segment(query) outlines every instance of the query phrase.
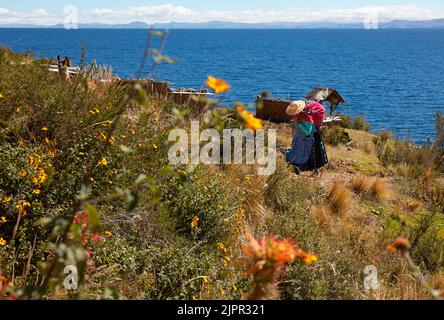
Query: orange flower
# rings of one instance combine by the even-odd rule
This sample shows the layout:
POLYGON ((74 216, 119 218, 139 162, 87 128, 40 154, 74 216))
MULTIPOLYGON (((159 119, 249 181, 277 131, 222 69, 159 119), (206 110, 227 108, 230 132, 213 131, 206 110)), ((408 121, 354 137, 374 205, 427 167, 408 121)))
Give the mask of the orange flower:
POLYGON ((259 130, 263 128, 262 120, 255 117, 248 111, 241 107, 237 107, 236 109, 239 115, 246 124, 247 128, 253 131, 259 130))
POLYGON ((114 144, 116 140, 114 137, 110 137, 112 138, 108 139, 108 144, 110 145, 114 145, 114 144))
POLYGON ((286 264, 298 259, 302 260, 305 264, 310 264, 317 261, 317 257, 313 254, 305 252, 299 248, 293 239, 289 239, 279 240, 275 237, 271 236, 267 238, 263 237, 257 241, 249 234, 249 245, 247 248, 243 248, 244 253, 251 254, 253 258, 253 262, 249 269, 244 273, 247 275, 254 275, 256 280, 260 282, 274 282, 276 279, 280 271, 286 264))
POLYGON ((99 241, 103 239, 104 238, 100 235, 96 233, 92 233, 90 236, 90 241, 94 243, 99 241))
POLYGON ((405 238, 401 237, 396 238, 393 243, 388 246, 387 245, 387 250, 392 253, 395 253, 399 251, 401 252, 405 252, 411 249, 411 244, 409 240, 405 238))
POLYGON ((296 257, 297 250, 296 252, 296 250, 297 246, 293 240, 291 239, 284 239, 284 240, 277 242, 276 243, 274 247, 272 249, 272 254, 271 256, 275 261, 280 262, 289 262, 293 261, 296 257))
POLYGON ((224 93, 228 92, 230 90, 230 86, 225 80, 213 77, 214 76, 208 76, 208 78, 205 84, 205 85, 214 90, 216 94, 224 93))

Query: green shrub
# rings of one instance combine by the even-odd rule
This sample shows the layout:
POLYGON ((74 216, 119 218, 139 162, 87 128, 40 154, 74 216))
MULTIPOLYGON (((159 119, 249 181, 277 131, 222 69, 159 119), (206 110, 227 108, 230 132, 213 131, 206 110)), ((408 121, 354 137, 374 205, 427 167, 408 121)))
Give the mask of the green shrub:
POLYGON ((176 299, 184 299, 191 300, 192 297, 199 297, 204 285, 203 277, 208 276, 211 272, 211 268, 218 263, 216 257, 207 251, 202 250, 190 251, 192 245, 188 242, 182 242, 179 244, 160 246, 151 246, 147 249, 149 256, 147 263, 146 273, 150 281, 143 290, 142 295, 143 299, 165 300, 176 299))
POLYGON ((226 183, 221 177, 214 176, 208 177, 205 169, 199 169, 193 174, 188 174, 185 180, 181 182, 174 178, 163 188, 162 204, 176 221, 177 230, 180 234, 207 240, 212 241, 223 240, 230 228, 229 219, 234 216, 236 210, 239 205, 235 195, 227 188, 226 183), (194 218, 196 225, 191 226, 194 218))
POLYGON ((352 129, 362 131, 370 131, 371 129, 371 125, 367 123, 366 118, 362 115, 361 115, 354 117, 339 113, 336 115, 340 116, 341 120, 342 120, 339 125, 343 128, 350 129, 352 129))
POLYGON ((323 127, 322 132, 323 137, 325 142, 331 145, 336 146, 340 144, 346 144, 350 142, 351 140, 349 134, 343 128, 336 126, 332 126, 334 127, 323 127))

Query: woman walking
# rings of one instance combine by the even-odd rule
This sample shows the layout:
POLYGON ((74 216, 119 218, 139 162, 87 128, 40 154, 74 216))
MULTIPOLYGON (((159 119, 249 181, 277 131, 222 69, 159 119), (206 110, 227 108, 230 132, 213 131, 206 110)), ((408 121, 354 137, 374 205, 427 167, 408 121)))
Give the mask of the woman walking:
POLYGON ((320 129, 323 123, 325 116, 325 109, 320 103, 313 101, 306 102, 304 101, 293 101, 287 109, 287 114, 293 117, 292 122, 295 132, 291 149, 286 153, 286 160, 295 167, 296 173, 307 171, 314 171, 319 174, 319 169, 328 164, 328 158, 324 144, 320 133, 320 129))

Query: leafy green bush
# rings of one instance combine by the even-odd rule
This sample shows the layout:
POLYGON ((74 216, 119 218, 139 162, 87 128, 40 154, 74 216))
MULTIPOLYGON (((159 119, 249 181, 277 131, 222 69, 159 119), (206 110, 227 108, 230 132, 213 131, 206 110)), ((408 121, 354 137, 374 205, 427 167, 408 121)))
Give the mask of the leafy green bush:
POLYGON ((338 116, 340 116, 342 121, 338 124, 342 127, 348 129, 352 129, 362 131, 370 131, 371 129, 371 125, 367 123, 366 118, 362 115, 361 115, 354 117, 339 113, 338 112, 338 116))
POLYGON ((336 146, 340 144, 346 144, 350 142, 351 140, 347 132, 343 128, 336 126, 332 126, 334 127, 323 127, 322 130, 322 134, 324 138, 325 142, 331 145, 336 146))
POLYGON ((206 251, 201 250, 191 251, 189 246, 190 242, 184 242, 179 245, 151 246, 148 249, 149 258, 146 273, 151 282, 144 289, 142 296, 145 299, 163 300, 178 299, 191 299, 193 296, 198 297, 204 285, 203 277, 209 276, 211 268, 215 266, 218 262, 215 256, 206 251))
POLYGON ((182 182, 174 178, 165 186, 162 199, 165 207, 173 218, 176 220, 177 230, 180 234, 207 240, 212 242, 223 240, 230 228, 229 219, 233 217, 238 206, 238 201, 233 193, 231 193, 222 177, 214 176, 208 178, 206 170, 198 170, 192 174, 186 174, 186 179, 182 182))

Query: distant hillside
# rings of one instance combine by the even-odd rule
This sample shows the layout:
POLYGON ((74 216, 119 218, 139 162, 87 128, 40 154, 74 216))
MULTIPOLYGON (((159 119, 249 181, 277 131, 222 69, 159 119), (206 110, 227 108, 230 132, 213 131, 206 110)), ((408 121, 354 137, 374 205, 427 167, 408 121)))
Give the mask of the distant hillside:
MULTIPOLYGON (((325 22, 311 22, 307 23, 289 22, 255 23, 227 22, 219 21, 215 21, 203 23, 189 23, 181 22, 159 23, 152 25, 142 22, 135 21, 127 24, 111 24, 93 23, 79 24, 79 29, 146 29, 152 27, 170 29, 360 29, 364 28, 363 23, 347 23, 325 22)), ((417 28, 419 29, 444 28, 444 19, 440 19, 421 21, 397 20, 380 24, 380 29, 394 29, 417 28)), ((47 26, 23 24, 6 24, 0 26, 0 28, 64 28, 64 24, 59 24, 51 26, 47 26)))
POLYGON ((434 19, 436 20, 418 21, 396 20, 382 25, 383 28, 394 28, 398 29, 407 28, 419 28, 423 29, 432 28, 444 28, 444 19, 434 19))

